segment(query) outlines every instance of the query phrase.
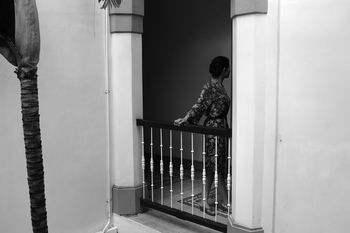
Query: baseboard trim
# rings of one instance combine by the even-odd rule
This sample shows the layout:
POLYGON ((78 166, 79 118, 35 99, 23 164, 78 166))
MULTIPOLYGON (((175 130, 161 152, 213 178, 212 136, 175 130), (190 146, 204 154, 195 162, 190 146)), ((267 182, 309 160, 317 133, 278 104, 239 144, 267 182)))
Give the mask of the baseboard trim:
POLYGON ((115 213, 121 215, 133 215, 137 214, 141 212, 141 208, 140 199, 142 196, 142 185, 138 185, 140 186, 132 187, 127 187, 113 186, 112 190, 113 206, 113 213, 115 213))
POLYGON ((229 215, 228 220, 227 229, 227 233, 264 233, 264 232, 263 228, 259 227, 260 228, 250 228, 240 225, 234 221, 234 220, 231 215, 230 217, 229 215))

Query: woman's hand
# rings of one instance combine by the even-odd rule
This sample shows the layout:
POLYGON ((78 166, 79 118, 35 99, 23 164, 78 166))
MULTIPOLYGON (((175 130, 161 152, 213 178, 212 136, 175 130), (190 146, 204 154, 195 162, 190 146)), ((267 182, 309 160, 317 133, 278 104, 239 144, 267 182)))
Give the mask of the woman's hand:
POLYGON ((187 119, 185 118, 179 118, 175 120, 174 123, 175 125, 179 126, 187 122, 187 119))

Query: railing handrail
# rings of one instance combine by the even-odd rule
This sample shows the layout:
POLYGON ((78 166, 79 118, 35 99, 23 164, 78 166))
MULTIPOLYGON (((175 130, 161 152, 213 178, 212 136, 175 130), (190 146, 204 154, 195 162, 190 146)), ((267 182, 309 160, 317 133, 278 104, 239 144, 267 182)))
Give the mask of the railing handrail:
POLYGON ((178 126, 171 122, 154 121, 150 120, 138 119, 137 118, 136 123, 139 126, 145 126, 159 128, 165 129, 172 130, 187 132, 203 134, 219 136, 232 137, 232 132, 231 128, 227 128, 225 129, 223 128, 205 127, 206 126, 189 125, 190 124, 178 126))

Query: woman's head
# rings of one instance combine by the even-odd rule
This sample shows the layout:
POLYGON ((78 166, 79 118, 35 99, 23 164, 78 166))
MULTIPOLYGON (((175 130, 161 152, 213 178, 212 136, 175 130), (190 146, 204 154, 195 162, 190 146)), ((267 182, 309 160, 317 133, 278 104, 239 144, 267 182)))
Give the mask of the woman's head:
POLYGON ((228 77, 229 71, 229 60, 227 57, 221 56, 216 56, 211 62, 209 69, 210 74, 215 78, 219 78, 222 74, 226 72, 228 77))

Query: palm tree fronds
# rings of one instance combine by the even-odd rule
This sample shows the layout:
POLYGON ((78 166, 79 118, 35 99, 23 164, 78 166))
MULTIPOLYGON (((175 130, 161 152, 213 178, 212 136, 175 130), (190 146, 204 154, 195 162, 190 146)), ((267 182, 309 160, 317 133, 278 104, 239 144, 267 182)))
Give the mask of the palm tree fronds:
POLYGON ((107 7, 111 8, 113 7, 117 7, 119 8, 122 1, 123 0, 98 0, 98 2, 104 1, 103 2, 103 6, 102 4, 101 9, 106 9, 107 7))

